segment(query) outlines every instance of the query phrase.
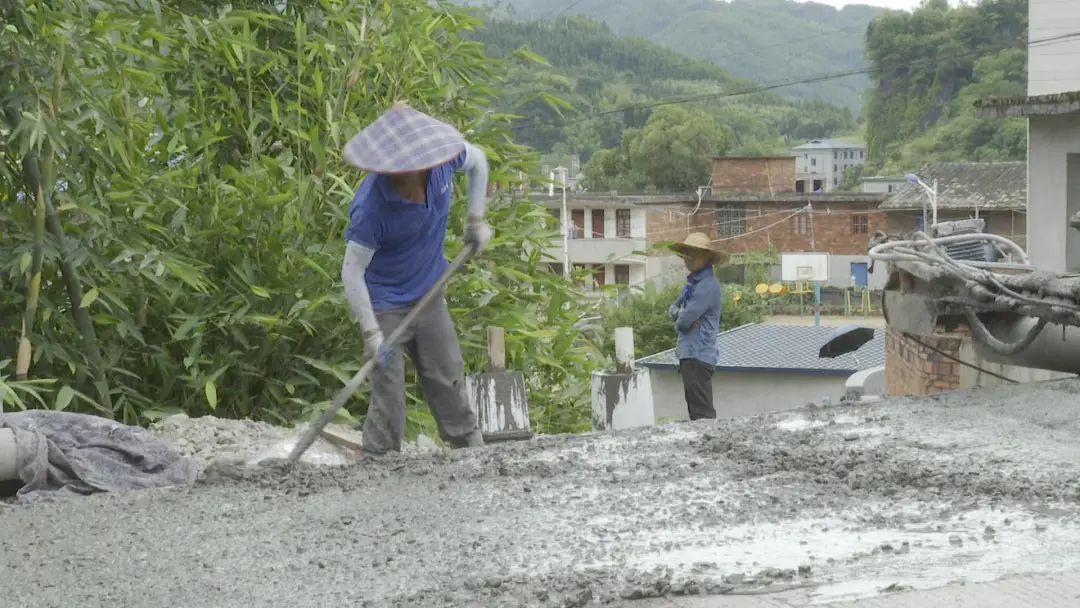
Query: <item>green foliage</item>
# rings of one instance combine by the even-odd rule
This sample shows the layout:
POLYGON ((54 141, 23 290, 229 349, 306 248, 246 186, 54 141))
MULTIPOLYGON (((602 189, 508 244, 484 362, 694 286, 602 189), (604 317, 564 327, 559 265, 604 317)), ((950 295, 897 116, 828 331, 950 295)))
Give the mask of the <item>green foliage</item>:
POLYGON ((1027 144, 1022 120, 1007 121, 977 117, 972 103, 978 98, 1024 94, 1026 50, 1013 48, 1026 32, 1028 0, 984 0, 977 5, 952 7, 943 2, 928 2, 911 13, 893 12, 874 21, 867 33, 866 53, 875 71, 875 84, 866 107, 869 156, 872 169, 908 170, 933 160, 998 160, 1022 158, 1027 144))
MULTIPOLYGON (((0 41, 0 102, 3 114, 0 172, 0 344, 7 350, 18 334, 25 279, 24 254, 31 249, 31 209, 21 166, 25 158, 53 159, 43 183, 54 200, 86 293, 81 300, 90 312, 111 381, 112 409, 93 397, 92 378, 57 267, 62 255, 48 239, 31 376, 57 379, 59 404, 139 423, 177 411, 289 422, 312 416, 359 366, 362 346, 339 285, 346 207, 361 176, 341 164, 339 152, 347 138, 398 99, 448 119, 489 151, 495 180, 507 181, 523 167, 520 148, 510 143, 507 116, 487 111, 501 65, 466 36, 480 21, 447 4, 415 0, 325 0, 274 4, 253 0, 218 7, 199 2, 28 0, 5 3, 0 41)), ((587 374, 596 351, 574 327, 582 310, 563 280, 541 270, 549 216, 538 204, 493 203, 490 216, 498 234, 490 249, 450 285, 448 295, 470 371, 483 367, 483 327, 505 325, 509 362, 528 377, 539 431, 576 430, 588 421, 587 374)), ((447 254, 458 251, 464 210, 455 204, 447 254)), ((15 395, 37 389, 48 401, 48 386, 10 383, 15 395)), ((363 393, 349 405, 353 416, 363 416, 366 400, 363 393)), ((427 413, 411 412, 414 425, 431 425, 427 413)))
MULTIPOLYGON (((707 61, 734 75, 760 82, 781 81, 824 72, 861 69, 865 63, 862 51, 867 24, 885 10, 868 6, 850 5, 841 10, 819 3, 802 3, 785 0, 737 0, 730 2, 705 0, 459 0, 471 4, 505 6, 510 10, 495 11, 499 18, 525 20, 548 19, 561 15, 582 15, 606 24, 619 36, 645 38, 654 44, 700 60, 707 61)), ((805 99, 817 99, 858 111, 862 102, 861 93, 868 83, 866 77, 851 77, 832 81, 799 85, 785 89, 783 94, 805 99)))
MULTIPOLYGON (((607 302, 602 311, 603 333, 605 337, 604 352, 614 352, 614 329, 618 327, 634 327, 635 352, 640 356, 651 355, 676 347, 677 333, 668 315, 669 306, 675 301, 683 288, 683 284, 677 282, 663 288, 651 284, 628 298, 607 302)), ((737 302, 734 295, 743 289, 739 286, 725 284, 723 308, 720 325, 721 331, 761 321, 764 309, 752 299, 743 297, 737 302)))
POLYGON ((599 152, 586 166, 586 188, 594 190, 632 190, 691 191, 708 183, 713 157, 724 154, 730 146, 732 138, 729 130, 721 125, 711 116, 701 111, 690 111, 680 107, 663 107, 652 114, 643 129, 629 129, 623 132, 622 144, 619 149, 599 152))

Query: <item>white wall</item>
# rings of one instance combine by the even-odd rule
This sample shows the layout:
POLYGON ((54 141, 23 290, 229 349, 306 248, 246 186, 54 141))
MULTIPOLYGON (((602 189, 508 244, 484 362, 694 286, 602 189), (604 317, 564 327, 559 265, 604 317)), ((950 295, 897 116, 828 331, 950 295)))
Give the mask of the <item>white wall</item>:
MULTIPOLYGON (((719 418, 757 415, 801 407, 810 402, 820 402, 827 397, 836 404, 845 393, 846 376, 822 376, 803 374, 782 373, 717 371, 713 375, 713 387, 714 405, 719 418)), ((650 368, 654 412, 658 421, 670 419, 687 420, 688 414, 681 377, 676 370, 650 368)))
POLYGON ((1069 218, 1080 209, 1080 116, 1060 116, 1030 117, 1029 122, 1029 141, 1027 239, 1028 251, 1032 264, 1046 270, 1058 272, 1080 271, 1080 233, 1069 226, 1069 218))
MULTIPOLYGON (((1080 53, 1080 37, 1032 44, 1028 49, 1028 94, 1033 96, 1076 91, 1080 91, 1080 71, 1077 64, 1080 53)), ((1033 42, 1080 31, 1080 0, 1029 0, 1029 30, 1028 39, 1033 42)))
MULTIPOLYGON (((826 283, 827 286, 844 288, 853 287, 854 283, 851 279, 851 263, 860 262, 869 264, 870 258, 866 255, 843 255, 829 254, 829 279, 826 283)), ((875 290, 883 289, 888 279, 887 265, 879 263, 875 266, 874 271, 868 273, 868 287, 875 290)))

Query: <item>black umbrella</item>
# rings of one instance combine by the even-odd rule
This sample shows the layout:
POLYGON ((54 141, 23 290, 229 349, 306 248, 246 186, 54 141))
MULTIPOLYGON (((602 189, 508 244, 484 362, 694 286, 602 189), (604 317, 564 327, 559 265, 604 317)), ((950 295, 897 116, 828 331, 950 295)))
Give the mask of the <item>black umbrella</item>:
POLYGON ((832 331, 819 350, 819 357, 826 358, 834 358, 855 351, 874 338, 875 330, 869 327, 850 324, 839 327, 832 331))

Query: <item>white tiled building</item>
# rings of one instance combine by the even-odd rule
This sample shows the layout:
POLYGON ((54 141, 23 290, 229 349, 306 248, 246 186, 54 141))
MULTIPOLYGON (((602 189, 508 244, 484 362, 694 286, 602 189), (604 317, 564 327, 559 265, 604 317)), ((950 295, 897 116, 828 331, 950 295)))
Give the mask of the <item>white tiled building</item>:
MULTIPOLYGON (((639 286, 667 269, 676 258, 668 255, 662 258, 646 256, 648 246, 645 207, 636 203, 632 197, 588 196, 574 194, 568 199, 569 221, 568 253, 571 266, 578 268, 589 268, 593 270, 593 288, 604 285, 639 286)), ((557 238, 545 252, 552 258, 551 269, 562 273, 563 243, 557 238)), ((545 205, 561 226, 562 197, 558 193, 545 200, 545 205)))
POLYGON ((809 142, 792 148, 791 153, 796 159, 796 191, 809 193, 818 192, 830 192, 836 189, 843 180, 845 170, 851 167, 863 165, 866 159, 866 145, 849 143, 833 140, 813 140, 809 142))

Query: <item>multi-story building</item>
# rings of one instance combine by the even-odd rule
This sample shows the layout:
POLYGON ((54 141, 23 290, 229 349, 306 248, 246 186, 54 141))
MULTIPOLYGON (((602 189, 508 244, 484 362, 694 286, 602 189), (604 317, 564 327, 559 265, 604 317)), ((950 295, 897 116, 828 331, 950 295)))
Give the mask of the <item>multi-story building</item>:
POLYGON ((796 192, 825 193, 835 190, 843 180, 845 171, 850 168, 863 165, 866 159, 866 149, 864 145, 831 140, 822 140, 818 139, 799 146, 793 147, 791 151, 796 160, 796 177, 795 188, 796 192))
MULTIPOLYGON (((651 196, 587 195, 573 192, 567 199, 568 219, 568 234, 566 254, 572 267, 592 269, 594 288, 606 285, 637 286, 662 273, 672 264, 672 256, 650 256, 647 251, 648 243, 647 218, 649 211, 645 201, 660 202, 664 199, 672 199, 668 202, 683 204, 687 202, 687 196, 661 197, 651 196)), ((562 239, 555 239, 546 252, 554 260, 549 264, 554 272, 562 272, 564 255, 562 239)), ((550 212, 561 227, 562 200, 559 195, 544 200, 550 212)))

